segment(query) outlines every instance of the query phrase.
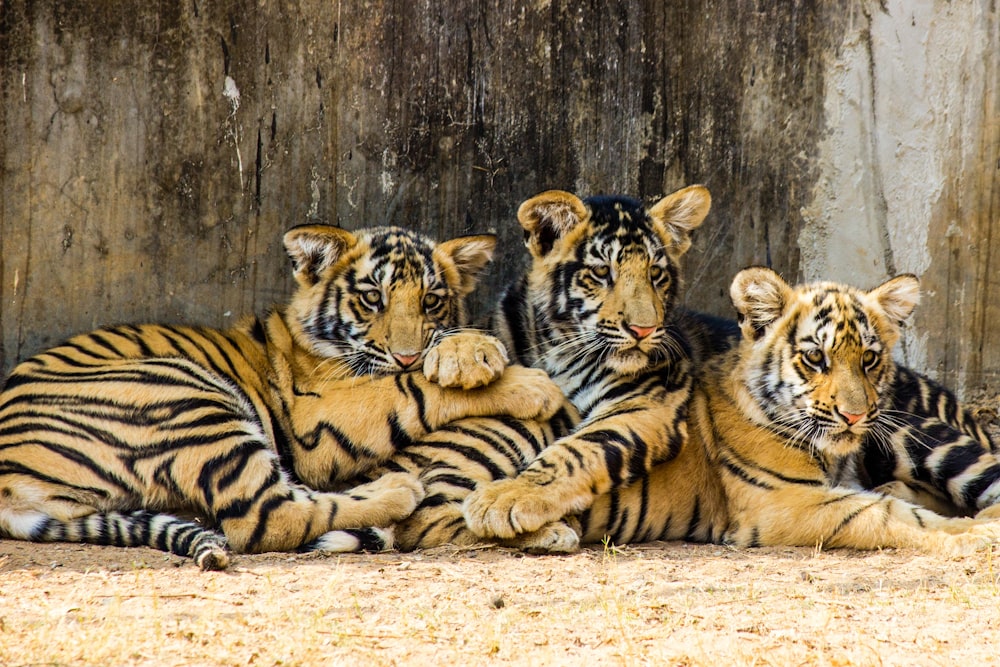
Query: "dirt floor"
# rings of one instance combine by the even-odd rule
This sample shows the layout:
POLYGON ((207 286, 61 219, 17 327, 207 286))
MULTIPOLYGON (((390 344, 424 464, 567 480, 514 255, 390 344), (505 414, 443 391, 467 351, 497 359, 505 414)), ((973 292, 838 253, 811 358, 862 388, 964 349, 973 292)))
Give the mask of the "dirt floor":
POLYGON ((616 549, 593 547, 571 557, 534 557, 499 549, 441 549, 419 553, 339 556, 275 554, 237 557, 231 571, 202 573, 187 560, 150 550, 0 541, 0 665, 356 665, 553 664, 580 665, 1000 665, 1000 552, 947 560, 905 551, 860 552, 783 548, 736 550, 713 546, 656 543, 616 549))
MULTIPOLYGON (((954 560, 902 550, 870 552, 800 548, 729 549, 721 546, 658 543, 615 548, 592 546, 573 556, 532 556, 497 548, 465 549, 445 548, 416 553, 336 556, 288 554, 236 556, 229 572, 200 572, 190 561, 152 550, 59 544, 48 546, 0 539, 0 667, 36 665, 165 666, 212 665, 634 665, 727 667, 731 665, 1000 666, 1000 548, 954 560)), ((1000 439, 999 396, 976 411, 995 439, 1000 439)))

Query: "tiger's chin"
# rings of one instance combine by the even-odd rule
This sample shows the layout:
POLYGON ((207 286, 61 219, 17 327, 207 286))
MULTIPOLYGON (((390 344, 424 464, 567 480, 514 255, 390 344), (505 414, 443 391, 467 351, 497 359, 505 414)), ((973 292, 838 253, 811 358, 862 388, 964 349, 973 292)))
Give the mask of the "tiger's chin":
POLYGON ((828 433, 823 436, 817 443, 819 449, 828 454, 839 458, 849 456, 855 454, 861 447, 864 434, 855 432, 850 430, 844 430, 838 432, 828 433))
POLYGON ((621 375, 635 375, 647 369, 651 363, 651 358, 647 353, 636 347, 614 350, 605 359, 606 364, 616 372, 621 375))

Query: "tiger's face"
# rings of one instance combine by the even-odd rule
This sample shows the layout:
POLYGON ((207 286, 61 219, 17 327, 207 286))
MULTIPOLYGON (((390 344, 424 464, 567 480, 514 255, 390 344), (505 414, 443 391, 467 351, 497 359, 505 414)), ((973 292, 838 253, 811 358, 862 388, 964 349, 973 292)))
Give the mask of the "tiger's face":
POLYGON ((342 359, 356 375, 382 375, 416 368, 436 337, 465 323, 464 298, 473 288, 478 274, 491 258, 496 239, 491 235, 468 236, 438 243, 402 228, 386 227, 351 232, 327 225, 303 225, 289 230, 284 237, 285 248, 294 264, 294 275, 298 285, 288 309, 289 326, 298 343, 318 357, 342 359))
POLYGON ((758 423, 787 435, 793 443, 842 456, 859 449, 864 434, 877 427, 881 412, 880 403, 895 372, 891 352, 898 339, 900 325, 919 302, 919 283, 913 275, 901 275, 868 292, 835 283, 817 283, 791 288, 778 274, 766 268, 750 268, 738 273, 731 286, 731 296, 738 313, 743 336, 740 351, 740 378, 746 389, 741 408, 758 423))
POLYGON ((547 191, 523 203, 517 212, 533 261, 529 276, 529 296, 540 333, 548 341, 549 352, 543 362, 552 369, 565 369, 585 360, 597 359, 619 373, 631 376, 671 356, 670 316, 680 288, 680 259, 690 246, 690 232, 702 223, 711 204, 707 189, 692 185, 665 198, 647 210, 637 201, 623 197, 597 197, 581 200, 566 191, 547 191))

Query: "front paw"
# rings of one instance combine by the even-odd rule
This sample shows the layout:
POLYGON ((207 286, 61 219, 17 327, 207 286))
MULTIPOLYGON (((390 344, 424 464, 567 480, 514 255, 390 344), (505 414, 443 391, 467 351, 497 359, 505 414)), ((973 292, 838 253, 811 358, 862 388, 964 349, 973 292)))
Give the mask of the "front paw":
POLYGON ((500 378, 509 361, 506 349, 502 342, 494 336, 479 332, 468 331, 447 336, 440 343, 429 350, 425 357, 423 368, 425 377, 443 387, 469 389, 485 386, 500 378))
POLYGON ((562 520, 547 524, 537 531, 524 534, 510 541, 512 546, 533 554, 569 554, 578 552, 580 548, 580 540, 579 533, 562 520))
POLYGON ((981 509, 974 517, 978 520, 996 520, 1000 519, 1000 503, 981 509))
POLYGON ((357 501, 363 502, 374 508, 369 517, 370 524, 383 527, 408 518, 423 500, 426 494, 424 486, 415 475, 405 472, 386 473, 374 481, 348 489, 344 493, 357 501))
POLYGON ((490 391, 495 391, 499 401, 498 412, 519 419, 529 420, 536 419, 545 420, 553 416, 566 402, 561 390, 543 370, 514 365, 507 368, 500 380, 490 387, 490 391))
POLYGON ((977 517, 977 524, 969 532, 973 534, 989 540, 992 545, 1000 545, 1000 521, 987 518, 980 519, 977 517))
POLYGON ((997 544, 996 535, 974 531, 960 534, 949 534, 935 544, 931 550, 945 557, 954 558, 968 556, 984 551, 997 544))
POLYGON ((463 514, 471 531, 484 538, 510 539, 521 533, 536 531, 546 524, 561 518, 564 513, 546 498, 546 489, 516 478, 497 481, 480 486, 468 496, 463 504, 463 514))

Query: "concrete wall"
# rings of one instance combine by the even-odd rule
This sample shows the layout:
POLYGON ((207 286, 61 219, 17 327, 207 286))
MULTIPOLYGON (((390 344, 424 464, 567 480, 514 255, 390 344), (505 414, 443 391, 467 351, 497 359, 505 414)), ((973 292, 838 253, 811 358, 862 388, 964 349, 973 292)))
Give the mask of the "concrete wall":
POLYGON ((888 275, 909 271, 921 277, 925 298, 904 341, 905 361, 966 392, 975 389, 997 394, 1000 345, 998 322, 1000 295, 996 263, 1000 258, 1000 181, 1000 42, 995 4, 984 2, 915 2, 891 0, 883 8, 856 6, 838 49, 826 61, 824 108, 827 131, 811 157, 820 173, 809 204, 803 208, 799 238, 802 276, 873 284, 888 275))
POLYGON ((688 302, 696 307, 727 315, 727 286, 733 273, 747 264, 769 264, 791 278, 830 278, 870 285, 902 270, 921 274, 926 294, 904 348, 906 361, 968 394, 994 391, 1000 379, 1000 345, 990 333, 1000 302, 994 283, 1000 154, 997 9, 986 0, 878 0, 826 3, 780 0, 680 0, 409 2, 330 0, 63 3, 56 0, 3 0, 0 11, 0 370, 76 331, 115 321, 160 320, 223 325, 286 296, 290 286, 279 236, 291 225, 320 220, 351 228, 390 223, 414 226, 440 237, 492 229, 501 236, 502 250, 474 305, 482 311, 524 260, 513 212, 525 197, 552 186, 587 194, 623 192, 651 200, 691 182, 708 184, 716 203, 689 256, 688 302))

